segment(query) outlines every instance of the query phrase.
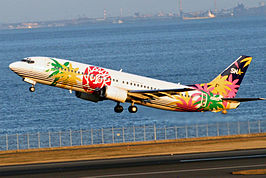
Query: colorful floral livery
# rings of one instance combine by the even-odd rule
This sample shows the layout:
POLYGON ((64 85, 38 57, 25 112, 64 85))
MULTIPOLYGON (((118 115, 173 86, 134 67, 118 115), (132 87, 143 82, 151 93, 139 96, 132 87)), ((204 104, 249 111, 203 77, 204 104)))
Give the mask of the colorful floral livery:
POLYGON ((229 98, 234 98, 236 95, 246 72, 250 63, 251 63, 252 57, 242 56, 233 63, 224 71, 213 80, 211 82, 207 83, 191 85, 190 86, 201 92, 193 94, 193 96, 200 95, 200 101, 196 101, 193 105, 196 111, 220 111, 228 109, 234 109, 239 106, 240 102, 232 100, 229 101, 229 98))
POLYGON ((126 102, 131 103, 128 109, 132 114, 137 112, 136 104, 167 110, 186 112, 201 112, 208 111, 217 112, 221 111, 225 114, 228 109, 234 109, 238 107, 241 102, 257 100, 266 100, 263 98, 236 98, 240 85, 251 62, 252 58, 248 56, 241 56, 215 78, 208 83, 189 85, 184 85, 150 78, 118 71, 113 70, 62 59, 51 58, 47 57, 33 57, 25 58, 21 61, 10 64, 10 69, 22 77, 24 81, 31 84, 30 91, 35 91, 35 84, 39 83, 62 88, 74 91, 78 98, 96 102, 104 100, 112 100, 117 103, 113 110, 119 113, 123 111, 123 107, 119 104, 126 102))

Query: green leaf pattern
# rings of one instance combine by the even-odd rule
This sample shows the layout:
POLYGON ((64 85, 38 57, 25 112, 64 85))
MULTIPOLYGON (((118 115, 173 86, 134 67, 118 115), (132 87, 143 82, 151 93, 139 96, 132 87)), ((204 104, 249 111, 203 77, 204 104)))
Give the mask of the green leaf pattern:
MULTIPOLYGON (((52 67, 53 66, 52 68, 45 71, 45 72, 49 72, 53 71, 49 76, 48 78, 52 77, 58 74, 58 73, 62 73, 64 72, 59 70, 64 68, 63 67, 63 66, 54 59, 51 58, 51 60, 55 63, 51 63, 52 67)), ((59 78, 60 80, 60 77, 56 77, 52 83, 51 86, 56 86, 56 83, 57 85, 59 78)), ((69 62, 64 63, 64 66, 67 67, 69 66, 69 62)))

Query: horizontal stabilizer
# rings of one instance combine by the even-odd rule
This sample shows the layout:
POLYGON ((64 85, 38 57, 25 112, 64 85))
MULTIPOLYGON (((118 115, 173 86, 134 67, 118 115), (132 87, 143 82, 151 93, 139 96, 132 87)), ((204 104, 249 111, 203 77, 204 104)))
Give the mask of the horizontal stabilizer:
POLYGON ((184 92, 196 90, 197 89, 189 88, 180 88, 178 89, 167 89, 151 90, 131 90, 128 92, 133 93, 149 93, 153 94, 161 92, 171 93, 172 92, 176 93, 177 92, 184 92))
POLYGON ((222 98, 222 100, 231 101, 244 102, 253 101, 262 100, 266 100, 265 98, 222 98))

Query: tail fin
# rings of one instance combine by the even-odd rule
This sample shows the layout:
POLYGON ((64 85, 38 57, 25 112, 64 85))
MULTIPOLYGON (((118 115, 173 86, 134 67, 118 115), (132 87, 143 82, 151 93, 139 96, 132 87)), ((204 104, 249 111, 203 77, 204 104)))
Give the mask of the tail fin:
POLYGON ((225 98, 234 98, 236 95, 246 72, 250 63, 251 63, 252 57, 246 56, 241 56, 235 61, 220 74, 214 79, 210 82, 205 84, 195 85, 198 89, 202 89, 206 92, 210 92, 214 94, 218 94, 223 96, 225 98))

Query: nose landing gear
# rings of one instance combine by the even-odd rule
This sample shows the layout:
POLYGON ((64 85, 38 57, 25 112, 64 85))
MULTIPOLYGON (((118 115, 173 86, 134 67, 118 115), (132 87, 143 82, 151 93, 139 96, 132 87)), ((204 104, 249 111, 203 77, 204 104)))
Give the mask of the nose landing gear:
POLYGON ((36 81, 33 80, 28 78, 23 78, 23 81, 28 83, 33 85, 29 88, 29 90, 30 92, 34 92, 35 91, 35 87, 36 81))
POLYGON ((33 84, 32 87, 29 88, 30 93, 31 92, 34 92, 35 90, 35 86, 33 84))

